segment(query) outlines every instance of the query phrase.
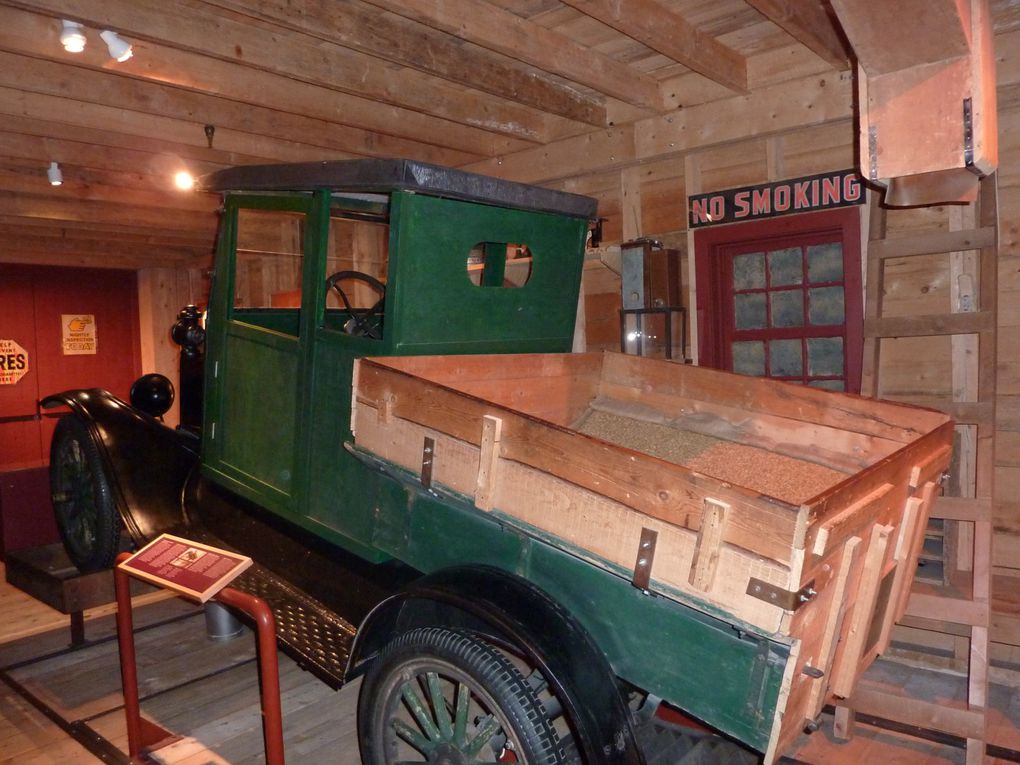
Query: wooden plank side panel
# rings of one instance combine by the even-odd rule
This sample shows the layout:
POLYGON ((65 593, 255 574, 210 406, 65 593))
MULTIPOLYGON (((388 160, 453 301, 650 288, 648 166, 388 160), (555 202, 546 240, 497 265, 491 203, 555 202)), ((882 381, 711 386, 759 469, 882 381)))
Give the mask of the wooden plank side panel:
MULTIPOLYGON (((500 449, 498 480, 490 484, 492 511, 506 516, 510 522, 528 530, 550 535, 603 568, 610 564, 619 572, 633 569, 643 527, 658 532, 655 556, 651 573, 653 590, 675 597, 681 592, 697 606, 722 609, 739 620, 774 634, 781 628, 783 613, 780 608, 745 594, 751 577, 785 588, 789 587, 790 571, 785 566, 725 543, 717 547, 717 567, 727 574, 715 577, 706 590, 696 589, 688 582, 697 544, 698 533, 634 511, 631 507, 535 468, 508 458, 505 449, 500 449)), ((372 406, 362 402, 357 408, 357 446, 415 472, 420 467, 422 442, 426 436, 435 440, 433 482, 471 497, 476 491, 483 449, 472 443, 400 417, 384 423, 372 406)))
POLYGON ((916 439, 947 420, 943 414, 879 401, 866 400, 850 396, 833 396, 829 393, 805 387, 779 384, 772 381, 725 373, 705 368, 657 363, 653 360, 619 354, 606 354, 603 369, 603 380, 608 383, 636 386, 643 390, 700 400, 796 420, 907 443, 916 439))
POLYGON ((359 374, 357 395, 359 402, 372 404, 392 397, 394 415, 476 445, 480 442, 482 418, 487 414, 502 418, 501 454, 504 459, 517 461, 598 493, 660 520, 697 531, 701 524, 704 498, 709 497, 732 506, 724 541, 788 565, 794 544, 798 513, 792 507, 700 475, 685 468, 547 423, 529 416, 384 367, 376 361, 363 361, 359 374))

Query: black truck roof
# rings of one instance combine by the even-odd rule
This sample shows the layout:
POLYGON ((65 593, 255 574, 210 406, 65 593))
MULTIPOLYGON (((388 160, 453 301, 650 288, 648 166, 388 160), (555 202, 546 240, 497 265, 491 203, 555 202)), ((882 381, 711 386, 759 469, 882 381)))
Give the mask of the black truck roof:
POLYGON ((598 201, 589 197, 495 178, 445 167, 403 159, 357 159, 316 162, 238 166, 212 173, 200 179, 199 188, 208 191, 308 191, 322 189, 352 192, 388 192, 400 190, 533 211, 547 212, 576 217, 595 218, 598 201))

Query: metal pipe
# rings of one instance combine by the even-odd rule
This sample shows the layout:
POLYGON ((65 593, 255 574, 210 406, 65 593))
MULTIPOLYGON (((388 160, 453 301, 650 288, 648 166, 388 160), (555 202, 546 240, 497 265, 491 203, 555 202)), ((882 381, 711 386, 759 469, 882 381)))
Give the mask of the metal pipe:
MULTIPOLYGON (((141 735, 141 720, 135 647, 133 633, 133 621, 130 588, 130 576, 118 567, 114 567, 114 578, 117 607, 116 619, 128 744, 128 753, 132 760, 140 763, 141 735)), ((116 560, 117 565, 131 557, 129 553, 121 553, 116 560)))
POLYGON ((256 621, 259 665, 261 680, 261 698, 264 740, 267 765, 284 765, 284 753, 282 719, 275 622, 272 612, 267 603, 261 599, 227 586, 213 598, 229 606, 238 608, 251 616, 256 621))

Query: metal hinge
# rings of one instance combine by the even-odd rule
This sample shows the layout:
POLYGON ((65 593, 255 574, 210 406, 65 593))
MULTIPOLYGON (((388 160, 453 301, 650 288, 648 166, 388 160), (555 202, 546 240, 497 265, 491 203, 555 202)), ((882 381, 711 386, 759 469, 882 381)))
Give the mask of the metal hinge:
POLYGON ((789 611, 795 611, 815 597, 817 593, 813 586, 815 581, 813 579, 798 591, 789 591, 768 582, 755 578, 751 578, 747 587, 746 594, 789 611))

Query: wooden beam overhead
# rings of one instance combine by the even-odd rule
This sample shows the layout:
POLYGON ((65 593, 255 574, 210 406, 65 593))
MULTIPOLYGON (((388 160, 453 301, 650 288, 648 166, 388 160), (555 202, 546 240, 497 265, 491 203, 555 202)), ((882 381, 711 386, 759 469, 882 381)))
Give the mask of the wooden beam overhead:
POLYGON ((105 0, 100 5, 86 0, 12 0, 12 4, 27 10, 80 21, 93 28, 107 28, 113 23, 119 32, 130 38, 177 48, 294 80, 364 97, 493 132, 536 142, 547 140, 551 115, 478 92, 466 99, 463 88, 413 70, 394 68, 376 59, 310 36, 251 21, 246 22, 195 0, 179 0, 171 4, 156 0, 105 0))
POLYGON ((416 21, 595 90, 635 106, 660 112, 672 107, 658 80, 592 49, 584 47, 568 37, 482 0, 365 0, 377 7, 416 21))
POLYGON ((105 223, 118 224, 129 220, 135 226, 158 228, 169 228, 172 221, 172 228, 197 232, 211 232, 215 230, 216 214, 191 211, 178 211, 170 216, 163 210, 145 207, 75 199, 69 196, 65 200, 50 196, 36 196, 0 191, 0 215, 55 221, 75 221, 82 224, 105 223))
POLYGON ((206 265, 211 255, 211 247, 199 248, 174 247, 118 241, 116 248, 112 250, 109 241, 103 241, 33 235, 31 231, 3 225, 0 243, 0 262, 132 269, 157 266, 164 267, 198 267, 206 265))
POLYGON ((704 34, 679 15, 655 0, 561 0, 566 4, 699 73, 708 78, 740 93, 748 93, 746 58, 714 38, 704 34))
POLYGON ((463 169, 509 180, 542 184, 563 178, 587 175, 637 164, 643 161, 681 155, 685 152, 777 132, 829 123, 846 122, 849 135, 853 104, 852 75, 848 72, 828 77, 809 76, 755 91, 751 94, 693 106, 674 114, 647 118, 619 128, 600 131, 468 165, 463 169))
POLYGON ((893 2, 875 2, 871 0, 831 0, 832 7, 861 65, 869 77, 908 68, 922 64, 938 62, 969 54, 971 30, 970 0, 897 0, 893 2))
POLYGON ((378 10, 356 0, 305 0, 302 13, 295 13, 289 0, 208 0, 211 4, 383 59, 571 120, 601 127, 607 126, 604 98, 585 94, 575 89, 528 72, 504 58, 422 25, 391 14, 380 14, 378 10))
POLYGON ((849 51, 836 21, 829 13, 826 5, 820 0, 747 0, 747 2, 774 23, 809 48, 839 71, 849 68, 849 51))
MULTIPOLYGON (((256 91, 261 104, 240 101, 243 92, 226 97, 199 89, 201 82, 187 88, 166 84, 166 72, 181 71, 188 61, 163 61, 167 49, 147 45, 144 66, 128 64, 111 72, 105 52, 89 47, 72 61, 52 44, 53 18, 0 6, 0 49, 5 50, 8 64, 0 67, 0 83, 41 93, 80 98, 86 94, 89 101, 113 107, 198 122, 196 134, 204 144, 203 124, 317 146, 327 151, 363 156, 402 156, 435 163, 454 165, 482 158, 483 154, 451 149, 346 124, 336 118, 354 111, 341 102, 336 108, 318 110, 321 116, 307 115, 290 102, 273 109, 274 83, 271 79, 256 91)), ((233 80, 228 71, 210 73, 220 87, 233 80)), ((352 97, 305 85, 306 91, 321 90, 324 96, 348 100, 352 97)), ((223 69, 243 70, 239 66, 216 62, 223 69)), ((407 112, 406 116, 425 121, 423 115, 407 112)), ((475 131, 488 142, 491 134, 475 131)), ((291 87, 297 83, 277 77, 291 87)), ((324 97, 314 101, 323 104, 324 97)))

